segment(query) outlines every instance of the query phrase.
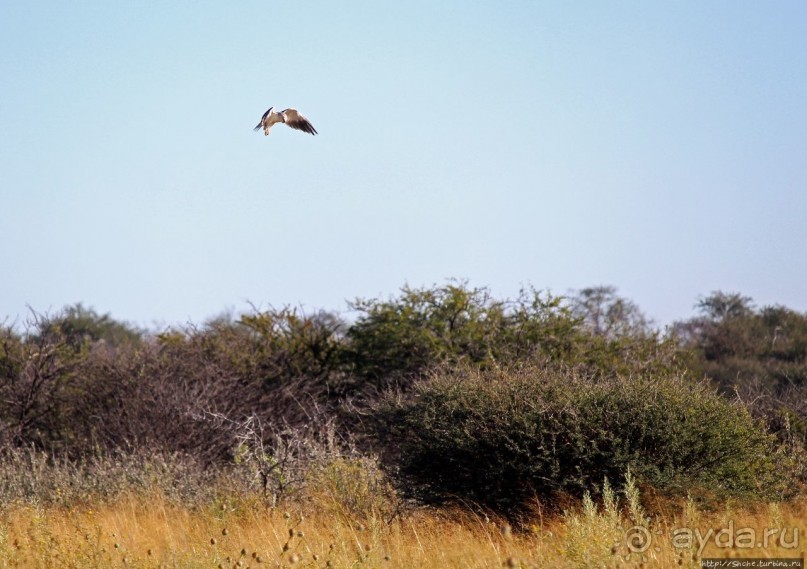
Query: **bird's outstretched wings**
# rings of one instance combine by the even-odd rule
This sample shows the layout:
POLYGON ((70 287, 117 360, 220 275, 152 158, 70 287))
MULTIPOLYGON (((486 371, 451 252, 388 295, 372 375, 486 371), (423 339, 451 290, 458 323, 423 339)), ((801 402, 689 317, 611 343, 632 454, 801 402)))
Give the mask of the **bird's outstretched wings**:
POLYGON ((295 109, 289 108, 281 112, 285 120, 285 124, 292 128, 314 135, 318 134, 316 130, 308 120, 295 109))

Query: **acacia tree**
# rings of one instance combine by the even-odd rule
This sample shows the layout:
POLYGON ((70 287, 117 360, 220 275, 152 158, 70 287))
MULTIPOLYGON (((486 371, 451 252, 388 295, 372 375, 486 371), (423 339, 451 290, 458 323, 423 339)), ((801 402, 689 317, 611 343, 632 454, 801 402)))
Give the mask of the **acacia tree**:
POLYGON ((627 336, 643 336, 649 334, 651 327, 651 323, 633 301, 617 295, 617 287, 602 285, 580 289, 570 300, 573 314, 595 335, 611 339, 627 336))
POLYGON ((109 313, 99 314, 95 309, 86 307, 81 302, 63 308, 58 314, 51 316, 35 315, 36 323, 34 335, 48 336, 52 335, 59 338, 77 350, 99 341, 110 347, 137 346, 142 342, 143 332, 135 327, 115 319, 109 313))

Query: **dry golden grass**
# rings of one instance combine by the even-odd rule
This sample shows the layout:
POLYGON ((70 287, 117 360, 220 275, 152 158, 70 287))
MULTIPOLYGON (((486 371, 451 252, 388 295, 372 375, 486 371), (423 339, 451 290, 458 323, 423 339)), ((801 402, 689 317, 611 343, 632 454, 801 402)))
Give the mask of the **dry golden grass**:
MULTIPOLYGON (((388 524, 372 516, 356 521, 330 507, 309 506, 306 512, 269 510, 256 503, 238 502, 201 509, 186 509, 157 496, 128 495, 111 502, 65 508, 7 507, 0 517, 0 567, 214 567, 317 567, 441 568, 524 567, 700 567, 700 557, 805 557, 807 502, 782 506, 774 504, 752 510, 725 509, 705 514, 688 502, 665 518, 650 519, 627 497, 620 501, 613 496, 598 506, 587 500, 579 508, 548 521, 536 517, 535 524, 516 532, 500 520, 493 520, 465 511, 415 511, 388 524), (769 537, 767 547, 744 548, 747 542, 735 543, 733 547, 717 547, 713 532, 702 550, 693 530, 697 527, 703 537, 710 528, 715 532, 732 528, 734 540, 739 542, 745 528, 753 528, 761 542, 765 527, 786 531, 769 537), (682 545, 681 527, 693 529, 692 548, 675 548, 673 531, 682 545), (632 550, 642 548, 641 537, 648 535, 653 539, 643 554, 632 550), (643 528, 626 534, 636 522, 643 528)), ((725 531, 721 543, 726 544, 729 535, 725 531)))

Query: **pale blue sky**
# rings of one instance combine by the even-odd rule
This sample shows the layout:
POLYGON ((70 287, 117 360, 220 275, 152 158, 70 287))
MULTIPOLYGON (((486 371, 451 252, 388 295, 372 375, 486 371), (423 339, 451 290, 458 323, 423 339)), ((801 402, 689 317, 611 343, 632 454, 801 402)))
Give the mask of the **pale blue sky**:
POLYGON ((105 2, 1 2, 0 9, 0 318, 25 318, 27 307, 50 312, 76 301, 140 325, 200 322, 229 308, 291 304, 344 311, 346 299, 392 295, 403 285, 432 285, 454 276, 511 297, 526 283, 558 293, 598 284, 612 284, 660 323, 690 316, 697 297, 716 289, 743 292, 761 304, 780 303, 804 312, 807 305, 807 1, 548 2, 544 1, 276 2, 105 2), (280 126, 267 137, 252 131, 265 108, 296 106, 319 130, 317 138, 280 126))

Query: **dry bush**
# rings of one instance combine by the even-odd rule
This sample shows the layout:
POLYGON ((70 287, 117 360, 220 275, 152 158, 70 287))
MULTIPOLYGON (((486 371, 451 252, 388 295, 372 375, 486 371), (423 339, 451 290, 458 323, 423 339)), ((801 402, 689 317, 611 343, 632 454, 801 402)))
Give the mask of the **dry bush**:
MULTIPOLYGON (((288 309, 245 316, 241 323, 214 323, 202 328, 192 327, 118 345, 77 331, 73 321, 69 327, 36 315, 21 336, 6 328, 0 329, 0 440, 21 447, 31 444, 56 453, 77 457, 103 450, 123 450, 150 449, 163 452, 194 453, 202 463, 231 460, 236 442, 230 435, 198 419, 202 412, 214 412, 238 421, 255 415, 267 425, 298 427, 308 422, 311 412, 336 414, 338 402, 332 400, 329 381, 339 375, 331 372, 334 335, 339 324, 323 315, 308 318, 288 309)), ((81 330, 91 327, 82 320, 81 330)))
POLYGON ((335 462, 359 456, 351 441, 339 435, 332 419, 321 415, 310 415, 307 423, 291 427, 287 422, 267 423, 253 415, 237 421, 222 414, 208 411, 197 416, 199 420, 208 424, 215 430, 234 441, 234 463, 253 472, 268 506, 273 507, 291 499, 300 499, 306 492, 311 479, 335 462))

